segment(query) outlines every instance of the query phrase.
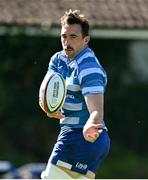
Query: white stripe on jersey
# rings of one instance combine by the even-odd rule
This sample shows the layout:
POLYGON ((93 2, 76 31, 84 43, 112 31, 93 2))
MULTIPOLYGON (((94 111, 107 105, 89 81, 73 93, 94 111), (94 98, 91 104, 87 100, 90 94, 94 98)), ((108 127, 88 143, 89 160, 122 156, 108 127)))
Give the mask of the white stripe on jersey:
POLYGON ((86 53, 80 57, 77 61, 79 65, 85 58, 91 57, 95 58, 94 54, 90 52, 89 52, 87 53, 86 53))
POLYGON ((82 110, 82 103, 69 103, 65 102, 63 106, 64 109, 74 111, 78 111, 82 110))
POLYGON ((80 118, 78 117, 66 117, 62 119, 60 119, 60 124, 71 124, 75 125, 79 124, 79 122, 80 118))
POLYGON ((67 90, 69 90, 75 92, 80 91, 80 85, 72 84, 68 84, 67 86, 67 90))
POLYGON ((104 93, 104 87, 102 86, 97 86, 93 87, 86 87, 82 89, 82 94, 85 94, 90 92, 93 93, 104 93))
POLYGON ((60 55, 60 59, 66 63, 67 63, 67 57, 61 56, 60 55))
POLYGON ((104 78, 105 76, 105 75, 101 69, 99 68, 89 68, 82 70, 79 75, 79 81, 81 85, 82 78, 88 75, 95 73, 101 74, 104 78))
POLYGON ((73 78, 72 80, 73 75, 72 77, 66 77, 66 85, 71 84, 73 84, 73 78))

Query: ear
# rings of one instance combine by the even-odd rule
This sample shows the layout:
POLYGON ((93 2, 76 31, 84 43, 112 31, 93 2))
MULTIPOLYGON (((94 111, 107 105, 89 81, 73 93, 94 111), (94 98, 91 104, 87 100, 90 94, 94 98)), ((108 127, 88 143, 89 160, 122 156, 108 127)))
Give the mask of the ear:
POLYGON ((85 36, 84 39, 84 43, 87 44, 88 44, 90 40, 90 36, 85 36))

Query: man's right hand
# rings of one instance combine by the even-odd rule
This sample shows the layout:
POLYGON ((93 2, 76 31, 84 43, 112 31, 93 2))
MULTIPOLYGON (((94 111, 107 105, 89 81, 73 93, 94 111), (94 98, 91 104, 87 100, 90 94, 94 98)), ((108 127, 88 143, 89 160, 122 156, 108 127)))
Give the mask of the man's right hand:
POLYGON ((47 116, 51 118, 54 118, 61 119, 65 117, 60 111, 56 111, 58 112, 50 113, 47 112, 47 116))

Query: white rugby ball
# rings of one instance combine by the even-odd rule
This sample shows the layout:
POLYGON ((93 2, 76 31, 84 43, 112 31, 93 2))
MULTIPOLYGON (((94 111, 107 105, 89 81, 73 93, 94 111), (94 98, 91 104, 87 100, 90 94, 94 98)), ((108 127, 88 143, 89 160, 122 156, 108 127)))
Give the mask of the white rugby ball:
POLYGON ((64 78, 58 73, 47 73, 40 87, 39 94, 39 104, 42 109, 47 113, 53 113, 59 110, 63 105, 65 100, 66 94, 66 86, 64 78))

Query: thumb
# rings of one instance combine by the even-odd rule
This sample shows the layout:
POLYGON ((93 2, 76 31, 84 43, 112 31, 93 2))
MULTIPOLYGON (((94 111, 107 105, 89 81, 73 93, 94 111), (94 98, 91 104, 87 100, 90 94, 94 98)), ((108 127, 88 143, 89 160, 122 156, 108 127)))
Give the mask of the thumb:
POLYGON ((103 126, 104 125, 100 123, 98 124, 94 124, 94 127, 97 129, 101 129, 103 126))

